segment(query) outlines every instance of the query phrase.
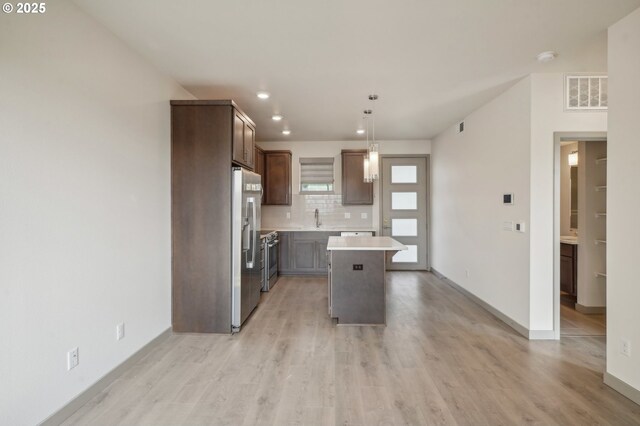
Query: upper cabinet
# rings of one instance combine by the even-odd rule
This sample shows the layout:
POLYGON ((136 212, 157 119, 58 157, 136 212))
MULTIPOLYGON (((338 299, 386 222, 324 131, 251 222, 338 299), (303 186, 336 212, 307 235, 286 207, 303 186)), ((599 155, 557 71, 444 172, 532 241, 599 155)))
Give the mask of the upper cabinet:
POLYGON ((342 150, 342 205, 373 205, 373 183, 368 183, 364 182, 364 163, 363 159, 367 152, 366 150, 342 150))
POLYGON ((291 179, 292 175, 292 155, 291 151, 286 151, 275 150, 271 151, 264 151, 264 191, 263 204, 268 205, 291 205, 292 193, 291 179))
POLYGON ((250 169, 254 169, 255 130, 255 126, 251 120, 243 113, 239 109, 235 109, 233 119, 233 162, 246 166, 250 169))

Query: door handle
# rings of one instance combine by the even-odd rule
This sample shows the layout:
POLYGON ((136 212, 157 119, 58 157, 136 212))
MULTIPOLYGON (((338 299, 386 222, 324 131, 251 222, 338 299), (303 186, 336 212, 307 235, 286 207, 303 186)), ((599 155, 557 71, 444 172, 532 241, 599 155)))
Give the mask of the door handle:
POLYGON ((253 268, 254 263, 255 259, 255 243, 256 231, 255 227, 256 209, 254 198, 252 197, 247 199, 247 210, 249 210, 250 203, 252 207, 251 209, 252 215, 251 219, 247 218, 248 225, 247 230, 247 236, 249 240, 249 243, 247 248, 246 263, 247 268, 253 268), (249 259, 249 255, 251 256, 249 259))
POLYGON ((249 223, 249 218, 244 216, 243 220, 242 233, 242 250, 246 252, 250 248, 249 245, 250 234, 249 223))

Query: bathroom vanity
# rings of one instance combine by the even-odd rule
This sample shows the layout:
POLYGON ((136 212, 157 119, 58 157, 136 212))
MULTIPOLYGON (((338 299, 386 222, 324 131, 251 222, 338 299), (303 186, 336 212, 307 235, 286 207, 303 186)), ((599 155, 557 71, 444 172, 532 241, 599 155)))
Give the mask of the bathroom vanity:
POLYGON ((578 245, 577 238, 573 237, 562 237, 560 247, 560 285, 561 291, 566 293, 573 298, 577 298, 577 268, 578 258, 577 260, 578 245))

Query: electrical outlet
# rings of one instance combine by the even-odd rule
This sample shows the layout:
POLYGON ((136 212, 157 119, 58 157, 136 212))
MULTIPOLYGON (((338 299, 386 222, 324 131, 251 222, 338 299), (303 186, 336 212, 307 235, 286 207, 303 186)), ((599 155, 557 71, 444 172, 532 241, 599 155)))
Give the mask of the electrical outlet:
POLYGON ((515 224, 515 230, 518 232, 524 233, 526 231, 526 227, 524 222, 519 222, 515 224))
POLYGON ((362 212, 364 213, 361 213, 361 219, 367 219, 368 216, 366 212, 362 212))
POLYGON ((631 343, 630 341, 626 339, 622 339, 621 344, 621 352, 624 356, 631 357, 631 343))
POLYGON ((286 212, 286 218, 289 219, 291 218, 291 214, 290 212, 286 212))
POLYGON ((344 214, 344 218, 346 219, 350 219, 351 218, 351 214, 349 212, 345 212, 344 214))
POLYGON ((123 323, 121 323, 116 326, 116 339, 119 340, 123 339, 125 336, 125 324, 123 323))
POLYGON ((76 367, 79 363, 79 351, 78 347, 71 349, 67 354, 67 369, 70 370, 76 367))

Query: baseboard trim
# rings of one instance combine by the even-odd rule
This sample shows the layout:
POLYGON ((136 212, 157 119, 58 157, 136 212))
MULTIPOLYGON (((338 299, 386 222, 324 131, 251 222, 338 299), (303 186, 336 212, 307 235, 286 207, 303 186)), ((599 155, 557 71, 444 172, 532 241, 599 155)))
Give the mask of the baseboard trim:
POLYGON ((618 378, 607 372, 605 372, 603 377, 603 381, 605 384, 621 394, 635 403, 640 405, 640 390, 636 389, 618 378))
POLYGON ((580 312, 584 314, 606 314, 606 307, 592 306, 588 306, 582 305, 578 303, 575 303, 575 309, 579 312, 580 312))
POLYGON ((484 309, 497 318, 512 328, 522 336, 528 339, 535 339, 540 337, 532 337, 531 331, 514 320, 502 312, 475 295, 440 273, 435 268, 431 267, 431 272, 443 281, 484 309))
POLYGON ((73 414, 81 407, 102 391, 120 376, 125 371, 149 353, 170 336, 172 335, 172 328, 169 327, 120 364, 110 371, 88 388, 76 396, 60 409, 39 424, 42 426, 56 426, 61 424, 73 414))
POLYGON ((529 339, 532 340, 558 340, 558 338, 557 338, 554 330, 529 330, 529 339))

